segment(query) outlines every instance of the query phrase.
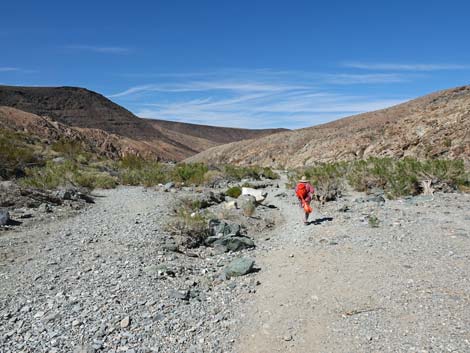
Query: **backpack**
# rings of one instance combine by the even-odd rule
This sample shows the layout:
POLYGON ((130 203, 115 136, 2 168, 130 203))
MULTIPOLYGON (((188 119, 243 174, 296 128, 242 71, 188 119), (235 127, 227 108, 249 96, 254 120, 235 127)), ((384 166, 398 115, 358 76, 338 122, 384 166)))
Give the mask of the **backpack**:
POLYGON ((308 196, 308 192, 305 183, 299 183, 297 186, 296 194, 299 199, 303 200, 308 196))

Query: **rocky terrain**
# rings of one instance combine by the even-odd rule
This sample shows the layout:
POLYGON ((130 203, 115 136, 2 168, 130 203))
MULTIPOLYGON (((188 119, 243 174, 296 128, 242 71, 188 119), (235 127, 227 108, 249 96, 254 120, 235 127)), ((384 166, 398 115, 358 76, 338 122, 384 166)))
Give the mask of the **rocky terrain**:
POLYGON ((348 192, 336 201, 315 206, 310 225, 304 227, 293 191, 284 189, 284 180, 264 183, 260 192, 269 194, 251 217, 243 216, 230 199, 221 203, 220 189, 174 188, 171 184, 160 188, 122 187, 114 190, 94 192, 95 203, 65 217, 57 216, 71 205, 51 205, 50 210, 37 211, 28 219, 19 219, 21 224, 4 227, 0 231, 0 345, 1 353, 36 352, 310 352, 467 352, 470 346, 469 326, 470 250, 470 195, 457 193, 410 197, 393 201, 385 200, 380 193, 370 195, 348 192), (180 246, 166 225, 174 216, 173 209, 179 199, 201 197, 208 210, 232 225, 217 227, 224 235, 213 234, 212 245, 189 249, 180 246), (247 244, 252 242, 257 246, 226 252, 228 244, 247 244))
POLYGON ((243 165, 260 165, 278 167, 299 167, 312 165, 318 162, 363 159, 371 156, 400 158, 408 156, 419 158, 445 158, 470 160, 470 85, 438 92, 389 108, 346 118, 322 125, 225 145, 212 148, 188 159, 190 162, 201 161, 217 164, 228 163, 243 165))
POLYGON ((251 130, 205 126, 139 118, 127 110, 99 94, 83 88, 73 87, 32 87, 0 86, 0 106, 8 107, 13 109, 3 108, 0 112, 0 123, 7 124, 15 120, 14 127, 20 131, 25 130, 32 134, 44 135, 46 121, 49 126, 47 136, 55 135, 67 130, 63 137, 80 134, 80 140, 103 145, 107 152, 122 155, 129 153, 135 153, 157 157, 166 160, 181 160, 211 147, 244 139, 264 136, 282 131, 282 129, 251 130), (27 124, 23 125, 28 114, 27 124), (51 126, 57 125, 56 130, 51 126))

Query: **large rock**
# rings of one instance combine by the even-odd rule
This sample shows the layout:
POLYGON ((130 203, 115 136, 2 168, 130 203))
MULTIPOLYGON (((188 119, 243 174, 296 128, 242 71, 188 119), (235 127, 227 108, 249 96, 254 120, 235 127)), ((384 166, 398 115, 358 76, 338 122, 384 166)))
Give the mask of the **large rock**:
POLYGON ((232 251, 239 251, 245 249, 254 247, 255 245, 252 239, 249 238, 242 234, 242 229, 240 225, 232 223, 228 223, 223 221, 217 220, 211 220, 209 223, 210 232, 210 236, 205 240, 205 245, 216 248, 223 252, 232 251))
POLYGON ((4 210, 0 210, 0 226, 8 225, 6 224, 9 222, 10 218, 9 212, 4 210))
POLYGON ((210 237, 217 237, 219 238, 225 236, 237 236, 241 235, 241 226, 238 224, 233 223, 229 223, 222 221, 214 219, 209 221, 209 225, 210 233, 210 237))
POLYGON ((238 251, 250 248, 253 248, 255 245, 253 240, 247 237, 242 236, 238 237, 232 237, 228 236, 230 237, 224 237, 214 241, 212 245, 215 247, 219 247, 219 248, 223 247, 227 251, 238 251))
POLYGON ((77 189, 73 188, 68 188, 64 189, 60 189, 54 192, 54 196, 62 200, 78 201, 81 200, 85 201, 87 203, 94 203, 94 199, 90 196, 86 194, 81 192, 77 189))
POLYGON ((243 187, 242 190, 242 195, 250 195, 255 197, 256 202, 259 202, 257 203, 263 202, 266 198, 268 194, 266 191, 259 189, 247 188, 249 187, 243 187))
POLYGON ((225 195, 222 193, 215 193, 211 191, 210 191, 197 196, 196 198, 200 203, 200 208, 202 209, 210 207, 221 203, 225 201, 225 195))
POLYGON ((225 274, 228 278, 233 277, 242 276, 247 274, 251 272, 255 263, 256 262, 252 259, 243 257, 237 259, 233 261, 225 268, 224 272, 225 274))

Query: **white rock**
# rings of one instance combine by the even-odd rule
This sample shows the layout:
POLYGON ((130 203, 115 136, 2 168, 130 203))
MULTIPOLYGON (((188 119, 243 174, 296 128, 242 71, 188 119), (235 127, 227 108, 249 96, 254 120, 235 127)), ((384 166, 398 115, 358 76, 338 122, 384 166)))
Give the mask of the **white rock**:
POLYGON ((267 192, 262 190, 255 189, 246 187, 243 187, 242 190, 242 195, 250 195, 255 197, 257 203, 258 202, 262 202, 266 199, 267 195, 267 192))

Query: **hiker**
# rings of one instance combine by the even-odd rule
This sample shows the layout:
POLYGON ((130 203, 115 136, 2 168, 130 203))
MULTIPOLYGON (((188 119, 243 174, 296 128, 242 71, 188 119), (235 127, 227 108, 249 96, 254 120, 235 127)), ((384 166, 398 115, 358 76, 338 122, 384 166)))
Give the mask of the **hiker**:
POLYGON ((302 176, 301 180, 299 180, 297 185, 295 189, 296 195, 298 198, 300 203, 300 207, 303 208, 304 212, 303 221, 305 225, 309 225, 308 220, 309 216, 312 211, 310 204, 312 197, 314 193, 314 189, 312 185, 308 181, 306 176, 302 176))

